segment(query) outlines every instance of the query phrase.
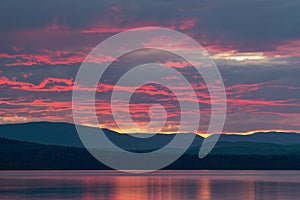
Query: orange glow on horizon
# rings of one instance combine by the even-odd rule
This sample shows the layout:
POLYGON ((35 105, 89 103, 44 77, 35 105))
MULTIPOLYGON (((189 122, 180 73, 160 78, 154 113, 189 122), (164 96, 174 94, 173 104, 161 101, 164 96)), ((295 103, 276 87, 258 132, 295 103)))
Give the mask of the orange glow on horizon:
MULTIPOLYGON (((81 123, 83 124, 78 124, 78 125, 96 128, 108 129, 112 131, 116 132, 120 134, 135 134, 139 133, 150 134, 157 134, 157 132, 152 132, 145 129, 132 128, 128 128, 128 129, 122 131, 117 127, 108 126, 103 124, 99 124, 81 123)), ((51 120, 52 121, 46 120, 42 120, 35 118, 31 118, 15 116, 12 116, 8 117, 3 117, 0 122, 0 124, 19 124, 33 122, 54 122, 52 123, 58 122, 62 122, 55 119, 51 120)), ((300 130, 282 129, 256 129, 258 130, 253 130, 242 132, 243 131, 230 132, 224 131, 220 134, 231 135, 251 135, 260 132, 266 133, 271 132, 281 132, 286 133, 284 132, 295 133, 300 134, 300 130)), ((213 134, 208 134, 204 131, 193 132, 202 137, 206 138, 212 135, 213 134)), ((176 134, 179 132, 169 131, 161 131, 160 134, 176 134)), ((186 132, 181 132, 184 133, 188 133, 186 132)), ((70 122, 66 122, 64 123, 68 123, 70 122)))
POLYGON ((243 132, 225 132, 222 134, 228 134, 228 135, 232 134, 245 135, 249 135, 254 134, 260 132, 265 132, 263 133, 272 132, 291 132, 300 134, 300 130, 291 130, 275 129, 266 129, 262 130, 254 130, 243 132))
MULTIPOLYGON (((263 133, 272 132, 289 132, 296 133, 300 134, 300 130, 293 130, 275 129, 259 129, 255 130, 247 131, 243 132, 239 131, 233 132, 223 132, 220 134, 232 135, 230 134, 243 135, 249 135, 254 134, 260 132, 265 132, 263 133)), ((98 128, 96 127, 106 128, 110 130, 114 131, 121 134, 132 133, 130 134, 143 133, 147 134, 147 133, 151 134, 155 134, 155 132, 148 131, 144 129, 133 128, 129 128, 124 131, 119 131, 121 130, 117 128, 113 128, 105 127, 102 125, 83 124, 81 125, 93 127, 98 128)), ((210 136, 213 134, 207 134, 207 133, 202 131, 199 131, 194 133, 205 138, 210 136)), ((178 132, 167 131, 159 132, 159 133, 164 134, 177 134, 178 132)))

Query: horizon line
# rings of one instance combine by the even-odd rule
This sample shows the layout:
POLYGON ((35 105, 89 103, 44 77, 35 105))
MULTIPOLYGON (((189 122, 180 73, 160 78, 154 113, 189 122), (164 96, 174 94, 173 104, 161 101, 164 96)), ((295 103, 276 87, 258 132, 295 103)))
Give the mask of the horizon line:
MULTIPOLYGON (((300 134, 300 130, 296 130, 272 129, 254 129, 252 130, 243 132, 243 131, 232 132, 228 132, 224 131, 218 134, 223 135, 241 135, 245 136, 248 135, 252 135, 256 133, 268 133, 272 132, 279 133, 293 133, 300 134)), ((158 133, 150 132, 141 132, 135 131, 127 132, 123 132, 119 130, 105 127, 101 127, 101 125, 95 126, 97 125, 85 124, 77 124, 77 125, 82 126, 94 128, 98 128, 105 129, 121 134, 169 134, 178 134, 178 132, 156 132, 158 133)), ((70 122, 56 121, 26 121, 28 122, 8 123, 1 123, 0 125, 16 125, 20 124, 39 123, 59 123, 72 125, 76 125, 76 124, 70 122)), ((198 131, 197 133, 193 132, 189 132, 202 136, 200 137, 208 137, 214 134, 209 134, 202 132, 198 131)), ((183 134, 189 133, 187 132, 179 132, 183 134)))

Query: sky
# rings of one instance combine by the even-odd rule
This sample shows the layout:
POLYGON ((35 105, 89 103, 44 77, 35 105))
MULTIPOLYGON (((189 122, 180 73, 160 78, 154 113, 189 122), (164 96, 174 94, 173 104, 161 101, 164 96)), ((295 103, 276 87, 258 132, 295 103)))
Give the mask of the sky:
MULTIPOLYGON (((72 108, 72 91, 76 74, 82 62, 90 51, 98 44, 113 35, 133 28, 148 27, 162 27, 182 32, 194 39, 205 48, 218 67, 223 78, 227 97, 227 115, 223 131, 225 133, 249 133, 260 130, 268 131, 276 130, 300 132, 300 2, 296 0, 255 0, 251 1, 229 0, 200 0, 182 1, 176 0, 126 1, 116 0, 110 1, 88 0, 42 0, 3 0, 0 4, 0 124, 21 123, 35 121, 52 121, 73 123, 72 108)), ((175 69, 189 77, 194 77, 196 81, 202 78, 195 75, 192 66, 174 55, 152 49, 147 49, 129 53, 114 62, 97 88, 95 105, 100 126, 119 131, 118 127, 112 117, 110 99, 113 89, 127 91, 129 86, 114 87, 114 82, 127 67, 152 61, 175 69)), ((134 93, 130 103, 130 114, 135 123, 144 125, 149 122, 149 105, 156 101, 167 109, 167 122, 161 132, 175 132, 182 113, 194 115, 200 113, 179 109, 176 96, 164 86, 151 84, 142 86, 134 93)), ((194 81, 192 85, 196 92, 201 110, 201 120, 197 132, 204 133, 209 123, 211 107, 210 97, 204 82, 194 81)), ((134 129, 133 123, 128 123, 124 119, 123 124, 127 132, 151 132, 151 130, 134 129)), ((94 64, 108 62, 115 58, 100 56, 89 61, 94 64)), ((89 122, 89 110, 83 105, 81 110, 88 114, 80 120, 81 124, 95 126, 89 122)), ((183 86, 179 95, 186 96, 186 101, 190 101, 190 95, 183 86)), ((127 112, 123 102, 119 102, 117 109, 121 112, 127 112)), ((176 81, 177 76, 166 76, 165 79, 176 81)), ((161 116, 153 117, 159 122, 161 116)), ((187 47, 187 51, 194 51, 187 47)))

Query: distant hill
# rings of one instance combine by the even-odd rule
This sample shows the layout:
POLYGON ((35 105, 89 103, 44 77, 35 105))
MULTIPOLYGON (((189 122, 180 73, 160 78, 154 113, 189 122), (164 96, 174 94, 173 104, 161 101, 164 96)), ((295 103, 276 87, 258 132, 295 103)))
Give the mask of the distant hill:
MULTIPOLYGON (((0 125, 0 169, 108 169, 110 168, 100 163, 89 154, 82 144, 76 131, 75 125, 66 123, 36 122, 30 123, 6 125, 0 125)), ((300 135, 295 133, 283 133, 271 132, 269 133, 258 133, 251 135, 244 136, 240 135, 221 135, 220 139, 209 155, 203 159, 198 159, 198 153, 203 140, 201 136, 196 136, 194 141, 190 147, 183 156, 165 169, 270 169, 300 169, 300 135)), ((104 132, 115 144, 129 151, 138 152, 147 152, 155 150, 165 145, 173 139, 174 135, 158 134, 148 138, 136 138, 126 134, 120 134, 110 130, 105 129, 104 132)), ((87 130, 95 128, 87 127, 81 127, 87 130)))
POLYGON ((286 132, 259 132, 249 135, 222 135, 220 138, 220 142, 257 142, 264 143, 281 144, 285 145, 290 144, 300 144, 300 134, 296 133, 286 132))
POLYGON ((64 146, 69 146, 82 147, 82 144, 77 134, 75 126, 73 124, 63 123, 41 122, 32 122, 30 123, 16 124, 12 124, 0 125, 0 137, 16 140, 36 143, 45 144, 64 146))
MULTIPOLYGON (((84 147, 78 135, 74 124, 65 123, 47 122, 32 122, 30 123, 18 124, 14 124, 0 125, 0 137, 14 140, 30 142, 49 145, 67 146, 74 147, 84 147)), ((107 137, 117 145, 125 149, 135 151, 141 150, 150 151, 161 148, 173 139, 174 135, 158 134, 153 136, 149 138, 140 138, 132 137, 127 134, 121 134, 107 129, 103 129, 103 130, 107 137)), ((92 127, 81 126, 82 130, 97 129, 92 127)), ((197 140, 200 145, 203 139, 197 135, 197 140)))
MULTIPOLYGON (((16 140, 51 145, 65 146, 78 147, 83 147, 83 146, 78 135, 74 124, 51 122, 30 122, 32 123, 0 125, 0 137, 16 140)), ((132 150, 152 150, 160 148, 165 145, 173 139, 174 135, 160 134, 155 135, 149 138, 145 138, 143 139, 132 137, 126 134, 121 134, 107 129, 103 129, 104 133, 115 143, 125 149, 132 150)), ((260 143, 265 143, 286 145, 293 144, 300 144, 300 134, 294 133, 272 132, 263 133, 262 131, 251 135, 221 135, 219 142, 226 142, 239 143, 243 142, 247 143, 251 142, 260 143)), ((192 147, 193 148, 197 148, 202 143, 203 139, 202 137, 197 135, 192 147)), ((81 127, 84 129, 96 129, 91 127, 81 127)))

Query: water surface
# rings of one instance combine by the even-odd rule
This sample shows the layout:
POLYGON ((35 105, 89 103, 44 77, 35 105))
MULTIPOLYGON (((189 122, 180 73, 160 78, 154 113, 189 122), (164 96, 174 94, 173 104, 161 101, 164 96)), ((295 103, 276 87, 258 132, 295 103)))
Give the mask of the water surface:
POLYGON ((240 199, 255 200, 260 199, 269 200, 283 199, 287 200, 292 199, 300 199, 300 172, 296 171, 162 171, 144 175, 134 175, 111 171, 0 171, 0 199, 30 199, 53 200, 78 199, 133 200, 145 199, 164 200, 170 200, 197 199, 202 200, 217 199, 240 199))

